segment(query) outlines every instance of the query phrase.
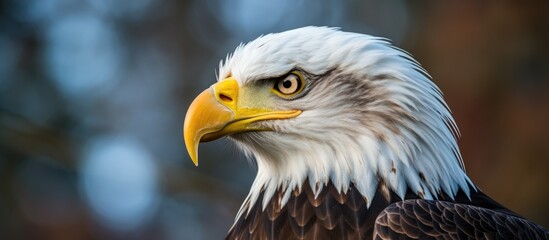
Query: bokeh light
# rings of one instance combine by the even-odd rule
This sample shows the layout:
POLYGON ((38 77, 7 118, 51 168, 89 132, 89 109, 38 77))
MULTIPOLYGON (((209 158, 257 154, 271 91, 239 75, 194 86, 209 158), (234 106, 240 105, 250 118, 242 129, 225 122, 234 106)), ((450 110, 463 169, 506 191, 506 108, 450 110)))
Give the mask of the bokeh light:
POLYGON ((74 14, 55 21, 48 27, 45 35, 46 39, 45 57, 44 61, 46 68, 61 90, 66 94, 81 97, 92 96, 96 92, 112 86, 117 80, 116 75, 120 66, 120 52, 124 49, 118 43, 115 31, 111 25, 106 21, 94 15, 88 14, 74 14))
POLYGON ((144 224, 153 214, 158 200, 157 185, 157 172, 152 158, 142 147, 130 140, 114 137, 112 138, 100 138, 89 144, 85 152, 81 169, 82 174, 80 182, 84 195, 94 211, 110 227, 121 230, 130 230, 144 224))
MULTIPOLYGON (((288 23, 301 24, 306 20, 319 14, 318 7, 307 9, 307 5, 302 1, 287 0, 273 1, 236 0, 235 0, 219 1, 215 3, 220 13, 222 23, 227 29, 231 29, 231 32, 236 35, 255 36, 275 27, 281 25, 287 25, 288 23)), ((321 6, 320 4, 315 6, 321 6)))

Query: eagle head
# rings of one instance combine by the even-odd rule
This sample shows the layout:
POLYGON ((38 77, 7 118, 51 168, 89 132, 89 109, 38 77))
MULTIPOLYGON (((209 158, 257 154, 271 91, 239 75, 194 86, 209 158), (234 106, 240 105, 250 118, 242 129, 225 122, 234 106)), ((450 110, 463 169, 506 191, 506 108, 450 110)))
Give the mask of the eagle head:
POLYGON ((317 193, 330 181, 338 191, 345 192, 352 183, 366 199, 372 199, 380 183, 403 198, 408 190, 425 199, 434 199, 440 192, 453 197, 461 188, 467 195, 472 184, 465 173, 456 140, 457 128, 439 89, 434 85, 426 71, 407 53, 391 45, 386 39, 324 27, 305 27, 280 33, 265 35, 239 47, 220 64, 218 81, 199 95, 192 103, 185 118, 184 135, 186 146, 193 162, 198 165, 198 144, 227 136, 251 159, 256 161, 258 172, 246 202, 249 206, 258 199, 259 193, 263 192, 263 206, 267 203, 275 191, 282 189, 288 193, 279 201, 283 206, 293 190, 300 188, 307 183, 317 193))

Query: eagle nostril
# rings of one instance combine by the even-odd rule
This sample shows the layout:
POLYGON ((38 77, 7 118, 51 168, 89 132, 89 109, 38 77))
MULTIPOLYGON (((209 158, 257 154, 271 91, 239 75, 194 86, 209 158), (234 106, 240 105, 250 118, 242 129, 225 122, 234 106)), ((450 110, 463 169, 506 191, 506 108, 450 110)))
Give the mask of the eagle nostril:
POLYGON ((224 94, 220 93, 219 95, 219 99, 224 102, 232 102, 233 100, 232 98, 224 94))

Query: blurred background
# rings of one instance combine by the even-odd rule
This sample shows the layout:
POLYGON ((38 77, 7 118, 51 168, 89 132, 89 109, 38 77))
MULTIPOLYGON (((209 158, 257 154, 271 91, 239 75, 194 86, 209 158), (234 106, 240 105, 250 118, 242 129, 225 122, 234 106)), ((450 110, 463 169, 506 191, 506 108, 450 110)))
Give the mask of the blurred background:
POLYGON ((344 30, 386 37, 412 54, 431 74, 444 93, 462 133, 460 144, 468 172, 477 186, 513 210, 549 228, 549 38, 549 2, 489 1, 412 1, 391 0, 377 1, 295 0, 201 0, 187 1, 165 0, 5 0, 0 3, 0 239, 219 239, 224 237, 254 178, 255 171, 228 140, 200 145, 201 165, 196 168, 187 156, 182 137, 182 126, 187 107, 196 95, 215 81, 218 63, 241 42, 247 42, 263 34, 309 25, 339 26, 344 30))

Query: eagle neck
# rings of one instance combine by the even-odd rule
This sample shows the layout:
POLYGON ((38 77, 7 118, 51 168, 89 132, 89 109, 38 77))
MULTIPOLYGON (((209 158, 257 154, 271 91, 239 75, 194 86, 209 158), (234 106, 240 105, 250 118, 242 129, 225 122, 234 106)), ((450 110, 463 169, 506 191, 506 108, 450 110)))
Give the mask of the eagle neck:
MULTIPOLYGON (((397 140, 380 141, 369 137, 361 137, 346 142, 345 146, 331 145, 321 145, 315 146, 312 141, 307 148, 293 151, 294 155, 283 158, 278 155, 272 155, 264 154, 256 148, 252 157, 256 160, 258 172, 247 198, 239 212, 237 218, 244 214, 249 214, 251 207, 258 205, 265 209, 272 200, 278 201, 279 206, 284 207, 290 198, 293 191, 301 191, 306 185, 316 197, 320 195, 325 187, 329 186, 339 193, 345 193, 351 186, 357 190, 364 199, 373 199, 381 189, 389 195, 395 195, 404 200, 407 194, 412 193, 420 198, 429 200, 437 199, 441 193, 451 199, 460 191, 469 196, 470 188, 476 189, 457 161, 450 162, 437 159, 426 146, 422 152, 406 150, 407 145, 392 145, 399 144, 397 140), (411 155, 390 151, 395 148, 406 149, 402 151, 411 155)), ((366 207, 370 207, 371 201, 366 201, 366 207)), ((243 148, 244 152, 249 153, 248 149, 243 148)))

